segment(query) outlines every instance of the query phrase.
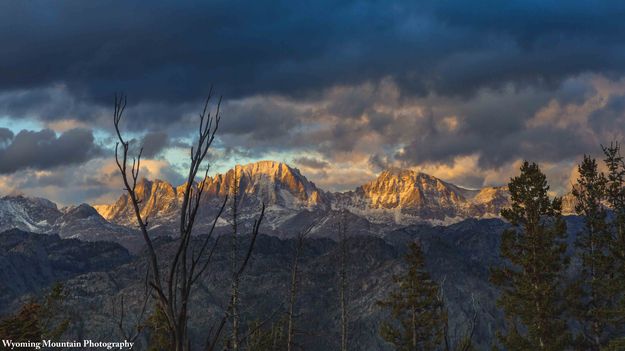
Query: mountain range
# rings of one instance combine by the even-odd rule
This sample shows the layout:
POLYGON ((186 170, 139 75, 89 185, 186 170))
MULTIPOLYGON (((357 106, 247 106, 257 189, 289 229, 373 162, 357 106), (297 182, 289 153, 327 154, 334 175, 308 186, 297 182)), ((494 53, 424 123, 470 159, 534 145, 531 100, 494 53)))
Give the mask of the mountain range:
MULTIPOLYGON (((206 179, 196 229, 197 234, 205 233, 235 181, 239 187, 239 208, 242 227, 250 227, 263 202, 267 208, 262 232, 279 237, 291 237, 305 228, 313 225, 312 236, 334 238, 339 217, 346 217, 349 234, 382 236, 388 231, 415 224, 448 225, 469 218, 496 218, 502 208, 509 206, 509 194, 505 186, 467 189, 415 170, 394 168, 381 172, 377 178, 348 192, 330 192, 319 188, 298 170, 284 163, 269 161, 260 161, 234 168, 206 179)), ((0 231, 14 228, 37 233, 57 233, 62 238, 75 238, 88 241, 102 240, 118 242, 134 251, 142 244, 136 233, 136 219, 128 195, 123 193, 114 204, 94 205, 84 204, 60 208, 49 200, 16 195, 0 197, 0 231)), ((175 186, 163 180, 149 180, 139 179, 136 190, 142 217, 148 221, 150 231, 155 235, 171 235, 176 230, 184 185, 175 186)), ((230 216, 229 206, 217 223, 217 232, 229 231, 230 216)), ((568 193, 564 198, 564 213, 573 213, 574 202, 568 193)))
MULTIPOLYGON (((223 174, 218 174, 206 180, 201 209, 207 225, 226 195, 230 194, 235 180, 239 186, 239 199, 244 221, 258 211, 262 201, 267 207, 266 225, 279 237, 299 229, 315 221, 314 232, 325 237, 340 210, 347 210, 352 226, 352 232, 375 234, 381 231, 408 225, 423 223, 438 225, 448 225, 469 218, 497 218, 501 209, 509 205, 510 201, 507 187, 485 187, 481 189, 467 189, 426 174, 407 169, 392 168, 381 172, 377 178, 351 191, 343 192, 330 192, 319 188, 298 170, 284 163, 269 161, 261 161, 236 167, 223 174)), ((181 203, 184 184, 177 187, 164 181, 141 179, 137 185, 137 193, 143 218, 148 218, 151 228, 157 231, 163 230, 176 221, 181 203)), ((112 223, 125 226, 134 225, 136 219, 128 195, 123 193, 115 203, 94 206, 101 216, 112 223)), ((565 201, 565 212, 572 212, 571 201, 565 201)), ((223 220, 217 224, 225 227, 229 221, 223 220)))

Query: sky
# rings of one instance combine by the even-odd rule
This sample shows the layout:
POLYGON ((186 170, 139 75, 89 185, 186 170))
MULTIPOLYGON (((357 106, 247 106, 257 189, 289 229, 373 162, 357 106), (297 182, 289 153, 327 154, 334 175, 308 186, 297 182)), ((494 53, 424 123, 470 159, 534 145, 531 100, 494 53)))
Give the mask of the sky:
POLYGON ((197 133, 198 115, 210 87, 222 98, 222 122, 209 157, 210 173, 223 172, 236 164, 268 159, 290 163, 324 190, 347 191, 372 179, 387 167, 413 168, 468 188, 506 184, 524 159, 540 163, 555 193, 567 192, 575 178, 575 166, 584 153, 600 157, 600 145, 625 137, 625 3, 614 1, 366 1, 254 1, 27 1, 11 0, 0 2, 0 194, 22 193, 51 199, 62 205, 112 202, 123 190, 114 162, 113 99, 115 92, 126 93, 129 102, 121 128, 135 146, 144 145, 143 176, 182 184, 189 159, 189 148, 197 133))

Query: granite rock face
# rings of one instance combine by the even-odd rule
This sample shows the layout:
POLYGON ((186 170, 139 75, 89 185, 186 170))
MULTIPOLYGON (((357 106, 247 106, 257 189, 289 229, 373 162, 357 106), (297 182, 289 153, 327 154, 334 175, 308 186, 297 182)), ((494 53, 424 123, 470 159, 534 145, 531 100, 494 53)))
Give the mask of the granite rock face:
POLYGON ((16 229, 0 233, 0 283, 0 311, 5 311, 9 306, 9 302, 20 296, 28 294, 36 294, 54 282, 61 282, 84 273, 97 272, 107 272, 124 263, 130 262, 132 258, 129 252, 119 244, 108 242, 87 242, 74 239, 62 239, 57 235, 38 234, 26 232, 16 229))

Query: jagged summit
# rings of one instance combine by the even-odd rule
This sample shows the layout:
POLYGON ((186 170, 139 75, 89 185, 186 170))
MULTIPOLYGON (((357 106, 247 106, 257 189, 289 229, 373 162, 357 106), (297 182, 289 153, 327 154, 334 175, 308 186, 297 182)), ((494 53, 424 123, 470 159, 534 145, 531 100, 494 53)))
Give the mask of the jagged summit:
POLYGON ((260 196, 267 204, 292 205, 300 205, 313 206, 321 203, 320 193, 316 186, 302 175, 298 169, 291 167, 284 163, 266 160, 242 165, 238 165, 223 174, 208 178, 206 191, 212 195, 225 196, 231 189, 236 179, 239 183, 240 194, 260 196))
POLYGON ((478 190, 471 190, 457 186, 430 175, 410 169, 391 168, 381 172, 377 178, 357 188, 353 191, 341 194, 336 194, 334 207, 342 207, 367 218, 372 222, 383 223, 410 224, 424 221, 441 224, 455 222, 468 217, 496 217, 502 207, 507 205, 509 201, 501 201, 502 197, 507 200, 507 191, 489 187, 478 190))
POLYGON ((422 173, 407 169, 400 169, 394 168, 382 172, 376 179, 358 188, 356 192, 362 192, 371 202, 372 208, 388 208, 403 207, 422 206, 432 202, 444 206, 452 205, 462 200, 462 195, 457 189, 457 187, 447 183, 435 177, 422 173))
POLYGON ((243 165, 239 165, 235 166, 235 169, 240 169, 248 173, 253 174, 282 174, 295 173, 300 174, 299 169, 291 167, 285 163, 271 160, 260 160, 262 161, 253 162, 243 165))
MULTIPOLYGON (((231 193, 236 179, 239 189, 239 199, 242 207, 256 208, 262 201, 267 206, 281 209, 294 210, 309 209, 326 206, 328 201, 322 191, 304 177, 298 169, 291 167, 284 163, 272 161, 261 161, 242 165, 238 165, 224 173, 207 178, 205 182, 202 203, 207 208, 216 204, 227 195, 231 193)), ((178 215, 178 211, 184 192, 185 184, 175 187, 165 181, 159 180, 150 181, 142 178, 137 185, 137 196, 140 201, 141 214, 145 218, 155 219, 160 222, 172 220, 178 215)), ((132 205, 127 194, 122 194, 118 200, 113 205, 100 205, 94 206, 104 218, 119 223, 129 225, 135 221, 132 205)))
POLYGON ((85 219, 94 216, 100 216, 96 209, 87 204, 83 203, 76 206, 69 206, 61 209, 61 213, 62 211, 64 216, 72 216, 75 218, 85 219))

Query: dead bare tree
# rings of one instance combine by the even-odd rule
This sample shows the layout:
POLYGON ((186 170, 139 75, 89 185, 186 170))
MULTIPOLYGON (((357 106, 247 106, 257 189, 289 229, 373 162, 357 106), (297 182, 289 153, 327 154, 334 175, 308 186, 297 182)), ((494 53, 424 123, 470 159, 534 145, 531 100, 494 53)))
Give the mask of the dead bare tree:
POLYGON ((477 323, 478 318, 477 305, 476 300, 472 294, 473 313, 470 319, 462 337, 458 341, 455 348, 456 351, 469 351, 473 349, 473 339, 477 323))
POLYGON ((239 299, 239 284, 240 280, 237 273, 238 253, 238 208, 239 182, 238 167, 235 167, 233 179, 233 183, 231 187, 232 199, 232 241, 231 260, 232 270, 231 293, 230 312, 232 323, 232 329, 230 345, 233 351, 239 351, 239 313, 238 309, 239 299))
POLYGON ((347 233, 346 210, 341 210, 338 226, 340 257, 339 280, 339 292, 341 316, 341 351, 348 351, 348 322, 349 324, 347 308, 347 291, 348 287, 347 282, 347 255, 348 251, 347 242, 347 233))
POLYGON ((253 249, 259 232, 259 228, 261 221, 264 216, 265 207, 264 203, 262 204, 259 219, 255 221, 252 231, 249 245, 241 261, 239 255, 238 224, 240 184, 240 168, 236 166, 234 172, 233 182, 228 189, 232 196, 231 211, 232 211, 231 264, 231 292, 227 311, 216 328, 212 328, 206 341, 205 349, 208 351, 214 351, 218 344, 220 334, 230 318, 232 331, 226 342, 226 349, 231 350, 237 350, 241 347, 242 341, 249 335, 239 336, 240 323, 239 300, 239 287, 241 278, 250 260, 253 249))
POLYGON ((120 311, 120 315, 119 320, 117 325, 120 332, 122 336, 126 340, 134 342, 139 336, 144 327, 143 325, 143 319, 147 308, 148 302, 150 298, 150 288, 148 279, 149 277, 149 272, 146 272, 144 281, 143 300, 141 309, 134 323, 133 330, 131 332, 126 330, 125 323, 125 314, 124 295, 121 296, 119 305, 120 311))
POLYGON ((304 246, 305 240, 311 232, 315 225, 314 221, 302 231, 299 232, 296 238, 291 267, 291 275, 289 305, 287 315, 287 351, 292 351, 294 347, 295 327, 295 307, 297 300, 299 277, 299 259, 304 246))
MULTIPOLYGON (((140 171, 142 148, 132 160, 131 166, 129 159, 130 143, 124 139, 120 130, 120 125, 127 102, 125 95, 115 96, 113 121, 118 140, 115 152, 115 160, 136 217, 139 229, 144 240, 149 264, 149 283, 158 306, 165 315, 171 341, 171 349, 177 351, 187 351, 191 348, 188 333, 189 302, 195 284, 208 267, 217 244, 217 240, 209 247, 217 221, 223 213, 228 197, 226 196, 207 234, 199 245, 194 250, 190 248, 191 237, 208 176, 208 165, 201 181, 195 182, 203 162, 215 138, 221 118, 220 111, 221 97, 217 103, 214 115, 210 108, 212 88, 205 101, 202 111, 199 116, 199 126, 197 143, 191 148, 189 170, 184 188, 180 212, 179 232, 175 254, 168 262, 160 262, 151 237, 148 232, 148 220, 142 217, 139 200, 136 193, 136 186, 140 171)), ((264 215, 264 204, 259 215, 255 222, 253 236, 257 235, 259 227, 264 215)), ((219 338, 218 332, 212 338, 219 338)))
MULTIPOLYGON (((455 333, 456 340, 455 344, 452 344, 449 329, 449 323, 448 318, 445 318, 443 329, 444 351, 468 351, 473 350, 473 338, 475 330, 477 326, 478 314, 478 304, 473 293, 471 297, 473 312, 470 319, 467 322, 466 328, 460 332, 456 329, 455 333), (460 333, 462 333, 460 337, 460 333)), ((446 279, 445 275, 440 284, 440 288, 438 298, 441 308, 445 310, 444 297, 444 284, 446 279)), ((446 310, 444 314, 447 314, 446 310)))

